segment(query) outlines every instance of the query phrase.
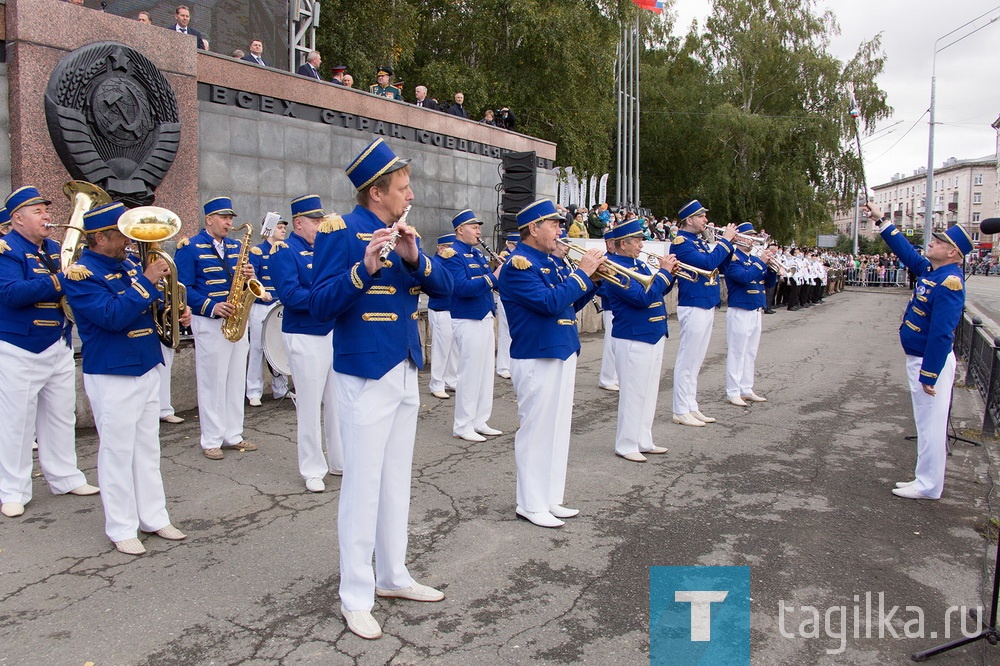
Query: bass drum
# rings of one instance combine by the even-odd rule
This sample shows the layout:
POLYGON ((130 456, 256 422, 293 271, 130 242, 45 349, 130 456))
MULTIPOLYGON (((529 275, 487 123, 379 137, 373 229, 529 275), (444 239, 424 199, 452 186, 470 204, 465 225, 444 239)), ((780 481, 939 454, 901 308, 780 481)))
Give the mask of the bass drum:
POLYGON ((262 333, 262 347, 265 358, 275 372, 287 376, 291 376, 291 369, 287 351, 282 334, 282 321, 284 309, 283 304, 277 304, 267 315, 264 319, 262 333))

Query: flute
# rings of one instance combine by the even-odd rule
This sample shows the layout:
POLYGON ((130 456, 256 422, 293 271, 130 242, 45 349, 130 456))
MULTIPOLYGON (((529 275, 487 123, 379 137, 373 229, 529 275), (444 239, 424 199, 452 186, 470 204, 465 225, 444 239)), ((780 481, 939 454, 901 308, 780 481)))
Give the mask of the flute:
MULTIPOLYGON (((380 251, 379 256, 379 261, 384 265, 387 263, 389 254, 393 251, 400 235, 400 232, 396 229, 394 229, 380 251)), ((405 223, 406 219, 411 208, 408 204, 397 224, 401 222, 405 223)))

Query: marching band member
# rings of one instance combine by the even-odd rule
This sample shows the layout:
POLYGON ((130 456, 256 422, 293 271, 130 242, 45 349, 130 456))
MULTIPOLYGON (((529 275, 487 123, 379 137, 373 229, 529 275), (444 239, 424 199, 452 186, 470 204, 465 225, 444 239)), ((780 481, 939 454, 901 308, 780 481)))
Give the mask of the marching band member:
POLYGON ((594 249, 585 254, 567 280, 560 281, 557 263, 551 256, 558 242, 561 217, 550 200, 540 199, 516 214, 521 240, 504 266, 499 279, 500 295, 507 312, 511 334, 511 372, 517 399, 520 427, 515 437, 515 457, 517 470, 516 515, 542 527, 559 527, 565 524, 561 519, 576 516, 580 511, 563 506, 569 445, 576 364, 580 345, 575 314, 590 301, 595 286, 590 278, 604 261, 603 252, 594 249))
MULTIPOLYGON (((498 337, 496 367, 496 374, 502 378, 511 379, 510 368, 510 346, 511 342, 509 325, 503 303, 498 294, 496 299, 498 316, 498 337)), ((501 269, 510 253, 515 249, 520 240, 520 233, 512 232, 507 235, 504 248, 498 255, 504 263, 497 269, 501 269)))
MULTIPOLYGON (((750 255, 751 244, 746 242, 745 236, 737 236, 733 242, 735 249, 732 257, 725 270, 728 297, 726 318, 727 342, 726 386, 727 400, 734 405, 744 407, 750 402, 763 402, 767 400, 753 391, 755 363, 762 327, 762 311, 766 306, 766 289, 776 281, 777 276, 767 265, 775 256, 769 248, 760 258, 750 255)), ((744 223, 737 227, 737 233, 747 235, 754 234, 752 223, 744 223)))
POLYGON ((264 372, 271 376, 271 388, 273 399, 281 399, 288 394, 288 378, 281 374, 272 375, 264 359, 263 348, 263 328, 266 317, 280 303, 275 297, 275 289, 270 268, 270 258, 275 249, 283 247, 287 230, 287 220, 279 219, 270 235, 250 250, 249 261, 257 278, 263 286, 266 293, 271 297, 269 301, 258 299, 251 304, 247 329, 247 335, 249 343, 248 368, 246 387, 246 396, 251 407, 261 406, 261 398, 263 394, 264 372))
POLYGON ((160 377, 159 399, 160 403, 159 420, 164 423, 176 424, 183 423, 185 419, 176 415, 172 405, 171 388, 171 375, 173 362, 176 350, 161 343, 161 353, 163 357, 163 363, 155 367, 160 377))
MULTIPOLYGON (((87 245, 77 262, 66 270, 64 287, 77 324, 82 344, 84 386, 91 404, 99 437, 98 472, 103 489, 102 498, 105 514, 105 532, 120 553, 140 555, 147 551, 137 537, 139 530, 170 540, 182 540, 187 536, 171 524, 167 511, 160 465, 159 418, 160 404, 158 366, 162 365, 162 353, 150 305, 162 298, 156 283, 169 274, 168 263, 159 257, 145 269, 126 257, 127 238, 116 225, 125 208, 121 203, 111 203, 86 212, 83 220, 87 245)), ((185 326, 191 322, 190 308, 179 316, 185 326)))
MULTIPOLYGON (((697 385, 698 377, 710 340, 714 322, 715 309, 721 302, 719 285, 707 285, 708 278, 699 274, 696 282, 681 280, 677 312, 681 330, 674 371, 673 404, 673 422, 689 426, 702 426, 717 420, 701 413, 697 400, 697 385)), ((681 263, 709 271, 718 270, 723 272, 733 250, 731 242, 737 232, 734 224, 728 225, 713 249, 701 236, 708 222, 707 211, 697 200, 692 200, 679 211, 679 231, 671 246, 672 252, 681 263)))
POLYGON ((6 517, 19 517, 32 497, 32 444, 37 438, 39 462, 43 474, 54 494, 92 495, 99 492, 98 488, 88 484, 84 474, 78 469, 75 445, 75 366, 70 340, 70 329, 60 304, 63 291, 59 270, 59 244, 49 238, 51 218, 48 208, 50 201, 42 197, 34 187, 26 186, 16 190, 7 197, 4 209, 9 213, 10 230, 0 241, 0 420, 6 433, 0 440, 0 511, 6 517))
MULTIPOLYGON (((236 306, 227 302, 242 246, 241 241, 227 238, 236 214, 228 197, 217 197, 204 204, 205 228, 190 239, 179 242, 175 258, 179 280, 187 287, 187 300, 193 311, 191 326, 195 340, 196 381, 201 433, 200 443, 204 456, 212 460, 222 460, 224 448, 245 451, 257 451, 257 445, 243 439, 244 399, 249 344, 246 335, 234 343, 224 337, 222 330, 224 319, 236 314, 236 306)), ((248 261, 242 268, 242 275, 249 280, 254 274, 252 265, 248 261)))
POLYGON ((417 323, 418 294, 423 290, 433 297, 451 293, 451 277, 421 251, 417 233, 402 220, 414 196, 410 186, 409 160, 400 160, 379 137, 359 154, 345 170, 357 190, 358 205, 347 216, 328 218, 320 228, 315 247, 315 276, 310 295, 309 311, 320 321, 334 321, 334 367, 344 452, 344 471, 338 515, 341 611, 351 631, 366 639, 378 639, 383 632, 371 613, 375 595, 435 603, 445 598, 440 591, 413 581, 405 564, 412 460, 419 404, 418 369, 424 365, 417 323), (391 238, 395 248, 382 259, 379 255, 391 238), (376 570, 371 569, 374 550, 376 570))
MULTIPOLYGON (((446 389, 456 390, 458 379, 458 355, 454 341, 453 329, 450 309, 451 297, 428 297, 428 319, 431 335, 431 361, 429 389, 433 396, 443 400, 451 398, 446 389)), ((450 249, 455 240, 455 233, 439 236, 435 255, 431 258, 434 265, 444 269, 444 257, 451 252, 450 249)))
MULTIPOLYGON (((609 286, 603 283, 598 286, 597 293, 599 300, 604 332, 602 351, 602 358, 598 384, 600 388, 610 391, 620 391, 620 386, 614 353, 613 336, 613 314, 606 293, 609 286)), ((615 252, 615 236, 613 227, 607 227, 604 232, 604 238, 606 245, 606 251, 608 255, 615 252)))
MULTIPOLYGON (((650 288, 646 289, 637 280, 629 280, 626 289, 605 280, 605 290, 614 319, 612 341, 618 376, 621 380, 615 446, 615 454, 631 462, 646 462, 645 454, 664 454, 669 449, 653 444, 652 427, 656 409, 665 340, 668 335, 665 295, 673 288, 675 280, 671 274, 677 263, 676 257, 667 255, 650 288)), ((637 261, 643 246, 644 233, 641 220, 635 219, 613 228, 611 236, 616 251, 608 257, 613 262, 644 275, 652 275, 645 262, 637 261)))
POLYGON ((883 221, 880 209, 870 201, 867 205, 871 219, 881 225, 880 234, 889 247, 918 278, 917 286, 905 312, 899 331, 900 342, 906 355, 906 367, 917 434, 917 458, 914 480, 906 482, 898 482, 892 491, 895 496, 912 499, 938 500, 943 492, 947 454, 947 423, 957 360, 953 351, 954 332, 960 321, 965 302, 964 280, 962 265, 964 258, 973 248, 972 240, 961 224, 935 233, 922 257, 886 216, 883 221))
POLYGON ((800 285, 803 279, 804 268, 800 259, 798 247, 791 247, 786 260, 786 269, 788 269, 787 286, 787 311, 797 311, 801 309, 800 300, 800 285))
POLYGON ((314 244, 324 213, 320 197, 316 195, 305 195, 291 201, 293 231, 282 246, 271 251, 270 269, 276 294, 284 305, 282 332, 297 392, 297 443, 299 471, 310 492, 325 492, 324 477, 328 474, 343 475, 343 447, 337 410, 337 396, 333 370, 333 322, 319 321, 309 313, 309 292, 314 276, 314 244), (325 442, 326 456, 322 455, 325 442))
POLYGON ((449 251, 444 254, 443 264, 452 277, 453 287, 450 304, 451 319, 459 373, 457 384, 453 436, 471 442, 486 442, 486 436, 500 436, 503 432, 487 424, 492 412, 494 381, 494 290, 499 270, 490 271, 488 257, 476 247, 480 241, 482 224, 473 211, 467 209, 458 213, 452 220, 456 239, 449 251))

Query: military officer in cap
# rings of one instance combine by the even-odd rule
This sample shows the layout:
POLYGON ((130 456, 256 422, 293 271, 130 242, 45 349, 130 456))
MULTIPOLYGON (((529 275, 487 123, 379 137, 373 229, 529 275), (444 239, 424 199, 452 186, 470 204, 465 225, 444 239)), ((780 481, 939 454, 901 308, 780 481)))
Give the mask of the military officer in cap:
POLYGON ((6 517, 21 516, 32 497, 32 443, 37 440, 41 471, 54 494, 90 495, 99 492, 78 468, 75 446, 75 366, 70 340, 70 327, 59 304, 63 294, 63 282, 59 274, 59 244, 51 239, 49 203, 34 187, 24 186, 7 196, 4 208, 9 214, 11 229, 0 241, 0 420, 5 431, 0 443, 0 511, 6 517))
MULTIPOLYGON (((689 426, 700 426, 717 420, 701 413, 697 400, 697 383, 700 369, 709 345, 714 321, 715 308, 721 303, 719 284, 709 285, 707 277, 699 275, 696 282, 681 280, 677 312, 681 330, 674 371, 673 410, 673 422, 689 426)), ((714 248, 700 236, 708 221, 706 208, 694 199, 678 211, 679 231, 671 246, 671 252, 682 263, 708 271, 718 270, 723 273, 733 250, 732 241, 736 234, 736 224, 726 226, 723 238, 718 240, 714 248)))
POLYGON ((760 257, 750 255, 751 246, 745 239, 755 233, 752 223, 743 223, 737 227, 738 236, 733 241, 735 250, 725 270, 728 297, 726 318, 727 328, 726 392, 728 401, 733 405, 745 407, 751 402, 763 402, 767 400, 753 391, 755 364, 762 328, 762 313, 766 306, 766 290, 777 282, 777 274, 767 266, 776 257, 770 248, 760 257))
POLYGON ((874 203, 869 202, 867 206, 870 218, 878 225, 881 221, 880 234, 890 248, 909 269, 918 276, 916 288, 904 314, 898 335, 906 357, 906 368, 917 434, 917 459, 913 481, 897 482, 892 492, 902 498, 936 500, 942 496, 947 456, 947 423, 957 360, 953 351, 954 332, 960 321, 965 302, 964 279, 962 264, 964 258, 973 248, 973 242, 962 225, 956 225, 943 232, 935 232, 922 257, 908 241, 874 203))
MULTIPOLYGON (((189 239, 179 242, 175 258, 179 281, 187 286, 187 301, 193 312, 191 326, 195 340, 196 379, 201 433, 200 443, 204 456, 212 460, 221 460, 224 456, 223 449, 255 451, 257 446, 243 438, 244 408, 249 343, 246 335, 236 342, 229 341, 222 333, 224 319, 236 313, 236 307, 227 301, 242 246, 241 241, 227 238, 236 215, 229 197, 217 197, 204 203, 205 229, 189 239)), ((253 267, 248 261, 243 268, 243 276, 248 279, 254 276, 253 267)))
POLYGON ((521 239, 500 272, 499 283, 500 295, 506 309, 511 333, 511 372, 517 399, 520 427, 515 437, 516 483, 516 515, 542 527, 554 528, 564 525, 563 518, 575 517, 580 511, 563 506, 569 447, 576 364, 580 345, 575 314, 588 303, 595 289, 591 277, 604 261, 603 251, 590 250, 578 261, 578 268, 564 281, 559 278, 557 261, 552 256, 558 242, 561 217, 550 200, 540 199, 525 207, 516 217, 521 239))
MULTIPOLYGON (((646 462, 646 454, 666 454, 667 448, 654 444, 652 430, 657 400, 665 339, 668 335, 665 296, 673 288, 675 280, 671 273, 676 266, 676 257, 667 256, 648 290, 636 280, 629 280, 625 288, 606 280, 604 290, 613 316, 612 341, 620 388, 615 448, 616 455, 631 462, 646 462)), ((644 234, 642 220, 634 219, 616 226, 613 235, 615 250, 609 257, 610 261, 642 275, 653 275, 646 263, 638 260, 643 244, 644 234)))
POLYGON ((478 247, 483 222, 477 218, 473 211, 466 209, 454 216, 452 221, 456 238, 449 252, 444 255, 444 265, 452 277, 453 289, 449 308, 457 357, 458 374, 453 432, 453 436, 471 442, 485 442, 487 436, 498 436, 504 434, 487 423, 492 413, 494 381, 494 359, 495 339, 494 330, 495 308, 493 295, 499 269, 491 271, 488 258, 478 247))
POLYGON ((263 345, 263 330, 264 322, 268 315, 279 303, 276 294, 270 268, 270 258, 275 249, 283 247, 287 231, 287 220, 279 219, 268 237, 250 250, 249 261, 253 267, 255 276, 262 284, 268 300, 259 298, 251 305, 247 329, 247 335, 249 343, 248 368, 246 387, 246 396, 251 406, 261 406, 264 384, 263 376, 265 371, 271 378, 271 391, 274 399, 281 399, 288 394, 288 378, 281 374, 273 374, 264 362, 263 345))
POLYGON ((325 492, 325 476, 329 474, 343 475, 343 446, 341 438, 336 387, 333 370, 333 321, 319 321, 309 311, 309 294, 314 275, 314 244, 324 213, 320 197, 311 193, 291 201, 293 231, 282 246, 271 252, 270 268, 276 293, 284 305, 282 333, 297 391, 297 443, 299 472, 310 492, 325 492))
MULTIPOLYGON (((496 368, 496 374, 502 378, 511 379, 510 368, 510 331, 505 309, 498 294, 496 299, 498 316, 498 338, 496 368)), ((504 248, 499 255, 502 262, 498 269, 502 270, 508 257, 520 241, 520 233, 512 232, 507 235, 504 248)))
POLYGON ((418 370, 424 364, 417 322, 418 293, 425 291, 430 296, 449 295, 452 285, 449 273, 439 268, 422 252, 417 232, 403 220, 414 197, 410 184, 409 160, 399 159, 380 137, 364 149, 345 170, 356 190, 358 204, 349 215, 329 217, 320 227, 315 246, 315 276, 310 295, 309 311, 320 321, 334 321, 334 367, 344 448, 344 472, 338 515, 341 611, 351 631, 366 639, 379 638, 383 631, 371 613, 375 595, 427 602, 443 600, 442 592, 414 581, 405 566, 412 459, 419 405, 418 370), (394 243, 383 260, 380 254, 388 242, 394 243), (376 569, 371 568, 374 550, 376 569))
MULTIPOLYGON (((447 390, 455 391, 458 380, 458 354, 455 344, 450 309, 451 295, 443 297, 428 297, 428 320, 431 336, 431 363, 429 389, 434 397, 444 400, 451 397, 447 390)), ((432 259, 435 266, 445 270, 444 257, 453 254, 451 247, 456 238, 454 232, 438 236, 436 252, 432 259)))
MULTIPOLYGON (((160 469, 159 418, 159 374, 156 368, 164 362, 150 305, 162 298, 156 284, 170 273, 166 261, 157 258, 144 269, 125 256, 129 239, 116 226, 125 208, 120 202, 97 207, 84 215, 87 246, 76 263, 66 269, 64 286, 82 341, 84 386, 91 404, 99 437, 98 472, 103 489, 102 498, 105 514, 105 532, 121 553, 139 556, 147 551, 137 537, 139 530, 170 540, 182 540, 187 536, 170 523, 160 469)), ((184 326, 191 322, 189 307, 179 317, 184 326)))
POLYGON ((370 86, 368 92, 377 95, 401 101, 403 98, 398 88, 390 85, 390 78, 393 73, 392 69, 388 67, 380 67, 377 71, 377 83, 370 86))

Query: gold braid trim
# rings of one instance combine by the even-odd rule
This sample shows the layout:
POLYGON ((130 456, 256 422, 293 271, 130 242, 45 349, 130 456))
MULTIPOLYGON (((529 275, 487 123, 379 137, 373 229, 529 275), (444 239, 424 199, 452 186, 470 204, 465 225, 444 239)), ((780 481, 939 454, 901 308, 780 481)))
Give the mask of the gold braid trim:
POLYGON ((363 289, 364 287, 363 281, 361 279, 358 274, 358 269, 360 265, 360 261, 352 267, 350 271, 350 275, 352 283, 356 289, 363 289))
POLYGON ((263 254, 263 252, 260 248, 255 246, 249 251, 253 254, 259 256, 263 254))
POLYGON ((963 287, 961 280, 956 276, 953 275, 948 277, 943 281, 942 285, 949 289, 953 291, 961 291, 963 287))

